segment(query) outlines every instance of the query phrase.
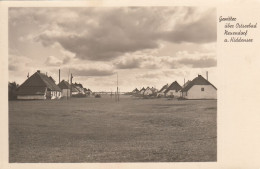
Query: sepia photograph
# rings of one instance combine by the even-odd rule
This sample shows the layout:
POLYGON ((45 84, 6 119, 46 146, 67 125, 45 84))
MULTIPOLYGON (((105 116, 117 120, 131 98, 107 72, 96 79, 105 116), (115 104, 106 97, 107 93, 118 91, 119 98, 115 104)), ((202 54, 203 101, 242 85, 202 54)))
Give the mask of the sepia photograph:
POLYGON ((217 112, 218 90, 219 84, 217 70, 217 7, 182 6, 156 7, 152 6, 138 7, 8 7, 8 139, 9 163, 112 163, 143 162, 217 162, 217 112))

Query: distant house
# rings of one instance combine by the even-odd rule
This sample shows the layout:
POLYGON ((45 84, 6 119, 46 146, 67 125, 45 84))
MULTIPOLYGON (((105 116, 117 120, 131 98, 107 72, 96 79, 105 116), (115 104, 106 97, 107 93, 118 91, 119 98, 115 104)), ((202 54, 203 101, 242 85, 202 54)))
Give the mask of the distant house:
POLYGON ((76 96, 76 95, 80 94, 80 92, 77 87, 73 84, 71 84, 71 92, 72 96, 76 96))
POLYGON ((136 94, 140 92, 139 91, 136 87, 132 92, 132 94, 136 94))
POLYGON ((84 88, 83 87, 85 94, 90 95, 92 94, 92 91, 90 89, 84 88))
POLYGON ((69 83, 67 81, 63 80, 58 84, 58 85, 61 90, 62 90, 61 95, 62 93, 62 97, 70 97, 71 95, 71 87, 69 83))
POLYGON ((41 74, 39 70, 36 72, 23 83, 22 85, 17 88, 17 99, 22 99, 26 100, 31 99, 59 99, 61 96, 61 90, 55 83, 52 79, 45 74, 42 73, 41 74))
POLYGON ((188 80, 182 87, 184 88, 185 87, 192 81, 188 80))
POLYGON ((146 96, 154 94, 153 93, 153 92, 150 87, 147 87, 144 92, 143 95, 147 95, 146 96))
POLYGON ((158 89, 157 89, 153 87, 150 89, 152 90, 152 94, 157 94, 158 93, 158 89))
POLYGON ((167 83, 166 85, 165 85, 157 92, 157 96, 165 96, 165 92, 168 87, 169 87, 167 83))
POLYGON ((75 82, 74 85, 79 92, 81 94, 85 94, 85 92, 82 84, 78 83, 75 82))
POLYGON ((92 90, 88 88, 87 90, 90 96, 93 92, 91 91, 92 90))
POLYGON ((183 97, 187 99, 217 99, 217 88, 207 80, 203 77, 200 75, 197 76, 199 77, 194 78, 188 85, 181 90, 182 94, 182 98, 183 97))
POLYGON ((145 91, 145 90, 144 86, 140 91, 139 94, 143 95, 145 91))
POLYGON ((164 94, 165 92, 165 96, 170 97, 168 96, 173 97, 180 97, 181 95, 181 90, 182 88, 177 81, 175 81, 165 90, 164 94))

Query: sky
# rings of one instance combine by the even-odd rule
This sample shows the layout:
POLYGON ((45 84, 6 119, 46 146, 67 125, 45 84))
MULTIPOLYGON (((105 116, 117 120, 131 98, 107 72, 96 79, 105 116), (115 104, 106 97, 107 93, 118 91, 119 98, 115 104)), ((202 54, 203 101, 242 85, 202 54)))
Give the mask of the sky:
POLYGON ((68 80, 69 73, 73 73, 73 82, 81 83, 84 87, 89 88, 93 91, 115 91, 117 82, 117 73, 120 92, 126 92, 131 91, 136 88, 140 89, 143 87, 154 87, 159 89, 166 84, 170 84, 176 80, 181 86, 185 81, 194 79, 199 74, 205 77, 208 70, 209 77, 209 81, 217 87, 217 64, 216 45, 217 35, 216 8, 196 7, 98 7, 66 8, 62 7, 58 8, 32 7, 26 8, 9 8, 9 81, 21 84, 27 79, 28 72, 30 76, 38 70, 51 76, 58 82, 58 71, 61 70, 61 79, 68 80))

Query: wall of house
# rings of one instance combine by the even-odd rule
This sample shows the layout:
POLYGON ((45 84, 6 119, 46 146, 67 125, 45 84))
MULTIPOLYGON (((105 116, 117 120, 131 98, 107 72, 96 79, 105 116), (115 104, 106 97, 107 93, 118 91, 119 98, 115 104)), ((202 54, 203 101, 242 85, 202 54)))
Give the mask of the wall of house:
POLYGON ((209 85, 194 85, 189 91, 188 89, 187 96, 184 96, 185 98, 190 99, 217 99, 217 91, 213 86, 209 85), (204 91, 200 90, 203 88, 204 88, 204 91))
POLYGON ((62 89, 62 97, 70 97, 71 93, 70 95, 70 89, 62 89))
POLYGON ((144 95, 149 95, 154 93, 150 90, 145 90, 144 95))
POLYGON ((163 92, 159 92, 158 91, 157 96, 165 96, 165 93, 163 92))
POLYGON ((181 95, 180 91, 175 92, 177 91, 175 90, 169 90, 166 94, 166 96, 169 96, 180 97, 181 95))
POLYGON ((19 95, 18 94, 17 99, 22 100, 45 100, 46 98, 46 96, 44 95, 19 95))
POLYGON ((76 95, 80 93, 79 92, 72 92, 72 95, 76 95))
POLYGON ((51 91, 51 99, 60 99, 61 97, 61 92, 57 91, 51 91))

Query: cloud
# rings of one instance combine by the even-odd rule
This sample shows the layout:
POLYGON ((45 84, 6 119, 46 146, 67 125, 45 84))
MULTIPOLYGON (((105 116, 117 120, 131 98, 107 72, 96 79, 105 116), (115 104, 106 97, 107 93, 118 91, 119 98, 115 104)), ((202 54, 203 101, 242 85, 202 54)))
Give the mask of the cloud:
POLYGON ((62 60, 61 60, 54 56, 48 56, 45 62, 46 65, 49 66, 59 66, 63 63, 62 60))
POLYGON ((56 41, 65 49, 76 54, 76 57, 81 59, 98 60, 110 60, 126 53, 147 49, 159 48, 159 45, 155 39, 157 26, 155 23, 160 23, 160 18, 151 13, 150 10, 141 11, 141 9, 123 8, 112 8, 104 10, 98 10, 99 14, 93 18, 96 22, 82 22, 81 18, 77 21, 82 25, 78 26, 86 28, 78 32, 68 29, 67 24, 55 24, 42 32, 35 38, 45 46, 53 45, 56 41), (148 26, 148 24, 153 24, 148 26))
POLYGON ((217 66, 217 61, 215 59, 211 58, 203 58, 199 60, 195 59, 191 59, 185 58, 187 59, 182 59, 178 62, 185 65, 189 65, 193 68, 200 68, 215 67, 217 66))
MULTIPOLYGON (((164 34, 165 39, 175 43, 189 42, 194 43, 204 43, 215 42, 217 37, 217 31, 216 14, 216 10, 215 8, 209 10, 197 20, 189 23, 181 23, 181 22, 171 31, 169 31, 165 33, 164 34)), ((192 13, 194 14, 194 10, 192 13)))
POLYGON ((10 54, 8 60, 9 64, 8 62, 8 67, 9 71, 21 71, 30 66, 31 66, 32 62, 32 60, 26 57, 18 55, 14 55, 10 54))
POLYGON ((169 41, 173 43, 191 42, 192 43, 204 43, 216 41, 216 8, 205 11, 201 11, 196 8, 186 7, 124 7, 120 8, 10 8, 10 25, 15 28, 18 26, 25 27, 34 23, 39 31, 33 35, 26 35, 29 37, 34 37, 35 41, 40 43, 46 47, 54 45, 56 43, 60 44, 65 50, 75 54, 75 57, 84 60, 109 61, 126 54, 151 49, 155 49, 160 48, 160 41, 169 41), (46 15, 48 12, 48 18, 46 15))
POLYGON ((9 64, 8 67, 9 71, 17 71, 18 70, 17 66, 13 65, 14 64, 9 64))
POLYGON ((116 68, 119 69, 129 69, 140 68, 140 60, 136 59, 131 59, 127 60, 124 60, 117 63, 115 63, 116 68))
POLYGON ((112 70, 103 70, 91 68, 89 69, 78 69, 72 68, 74 69, 70 69, 70 73, 71 71, 73 75, 76 76, 109 76, 114 74, 115 72, 112 70))
POLYGON ((145 73, 137 76, 137 78, 141 78, 144 79, 142 78, 149 79, 156 79, 160 77, 161 75, 160 71, 159 73, 157 72, 155 73, 145 73))

